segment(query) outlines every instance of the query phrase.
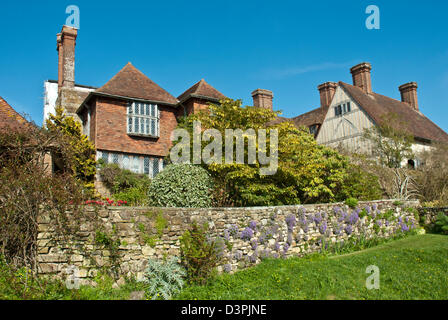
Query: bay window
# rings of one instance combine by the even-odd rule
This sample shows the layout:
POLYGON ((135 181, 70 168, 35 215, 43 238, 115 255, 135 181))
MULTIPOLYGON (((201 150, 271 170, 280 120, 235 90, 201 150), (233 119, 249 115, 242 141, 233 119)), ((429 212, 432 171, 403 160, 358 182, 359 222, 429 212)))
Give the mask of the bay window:
POLYGON ((128 104, 127 117, 127 133, 133 135, 138 135, 154 137, 159 137, 159 126, 160 118, 158 106, 156 104, 152 104, 134 101, 128 104))

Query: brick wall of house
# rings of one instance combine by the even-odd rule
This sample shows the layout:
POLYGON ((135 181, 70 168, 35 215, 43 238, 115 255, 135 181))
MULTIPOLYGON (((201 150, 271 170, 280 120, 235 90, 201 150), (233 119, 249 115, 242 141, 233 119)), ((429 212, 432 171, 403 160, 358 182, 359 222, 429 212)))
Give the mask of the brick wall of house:
POLYGON ((162 157, 167 155, 172 144, 170 138, 172 131, 176 128, 177 124, 176 114, 177 109, 167 106, 159 105, 160 115, 160 134, 159 138, 155 138, 131 136, 127 134, 127 101, 103 97, 96 98, 96 113, 94 118, 96 123, 95 144, 97 150, 103 150, 127 153, 159 156, 162 157))

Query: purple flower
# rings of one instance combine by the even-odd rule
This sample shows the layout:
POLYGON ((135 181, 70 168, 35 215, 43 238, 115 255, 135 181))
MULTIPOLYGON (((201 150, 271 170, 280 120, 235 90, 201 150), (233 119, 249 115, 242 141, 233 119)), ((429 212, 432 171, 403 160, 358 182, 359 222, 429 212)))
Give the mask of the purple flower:
POLYGON ((254 232, 251 228, 248 227, 242 231, 241 235, 241 239, 246 240, 250 240, 253 236, 254 232))
POLYGON ((338 222, 342 222, 345 221, 346 217, 347 217, 347 213, 343 211, 342 210, 341 214, 338 219, 338 222))
POLYGON ((274 245, 274 249, 277 251, 279 251, 280 247, 280 245, 277 241, 274 245))
POLYGON ((319 229, 319 231, 322 235, 325 234, 325 233, 327 229, 327 223, 328 222, 324 221, 320 224, 319 229))
POLYGON ((225 229, 224 232, 224 237, 225 241, 229 241, 230 239, 230 233, 228 229, 225 229))
POLYGON ((350 215, 346 216, 345 222, 352 225, 356 224, 357 221, 358 223, 359 217, 358 212, 354 211, 350 215))
POLYGON ((290 215, 285 219, 288 229, 289 232, 293 232, 293 229, 296 224, 296 220, 295 216, 291 214, 292 215, 290 215))
POLYGON ((379 227, 382 227, 382 222, 383 221, 379 220, 376 222, 379 227))
POLYGON ((232 225, 227 229, 230 235, 232 236, 236 236, 238 233, 239 229, 237 225, 234 224, 232 225))
POLYGON ((257 222, 255 221, 251 221, 249 225, 249 228, 253 230, 254 231, 256 231, 257 226, 257 222))
POLYGON ((315 214, 313 220, 315 223, 317 227, 321 222, 322 220, 322 216, 320 212, 319 212, 315 214))
POLYGON ((409 231, 409 227, 404 223, 401 223, 401 229, 404 233, 405 232, 409 231))
POLYGON ((343 229, 343 227, 338 224, 334 227, 333 231, 336 236, 340 235, 343 229))
POLYGON ((372 213, 371 212, 371 207, 370 206, 366 206, 365 209, 368 214, 372 213))
POLYGON ((290 247, 288 243, 287 243, 283 245, 283 252, 286 254, 289 249, 289 247, 290 247))
POLYGON ((258 246, 258 242, 257 239, 253 239, 251 242, 251 246, 253 250, 256 250, 258 246))
POLYGON ((346 229, 344 229, 347 234, 347 235, 351 235, 353 231, 353 230, 352 226, 348 224, 345 228, 346 229))

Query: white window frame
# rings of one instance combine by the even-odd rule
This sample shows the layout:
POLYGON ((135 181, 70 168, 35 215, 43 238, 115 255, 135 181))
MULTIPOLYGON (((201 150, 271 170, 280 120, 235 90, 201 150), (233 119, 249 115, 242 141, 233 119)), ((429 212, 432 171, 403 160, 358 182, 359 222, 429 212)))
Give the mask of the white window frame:
POLYGON ((97 150, 97 160, 101 159, 107 164, 115 163, 115 164, 119 165, 122 169, 126 169, 138 174, 144 174, 153 179, 156 175, 164 170, 165 165, 162 158, 143 155, 135 155, 116 152, 103 151, 97 150), (155 173, 154 167, 158 167, 158 171, 159 172, 155 173), (148 165, 145 171, 145 161, 148 165))
POLYGON ((335 117, 340 117, 344 115, 345 114, 349 113, 353 111, 352 109, 352 105, 350 101, 346 101, 348 102, 341 103, 334 107, 334 111, 335 117), (338 114, 337 110, 340 109, 340 113, 338 114))
POLYGON ((158 138, 160 135, 160 113, 158 105, 145 102, 137 101, 133 101, 128 103, 127 109, 126 128, 128 135, 144 136, 149 137, 153 137, 158 138), (154 126, 155 128, 154 132, 151 132, 152 122, 154 122, 154 126), (138 126, 136 131, 136 122, 138 126))

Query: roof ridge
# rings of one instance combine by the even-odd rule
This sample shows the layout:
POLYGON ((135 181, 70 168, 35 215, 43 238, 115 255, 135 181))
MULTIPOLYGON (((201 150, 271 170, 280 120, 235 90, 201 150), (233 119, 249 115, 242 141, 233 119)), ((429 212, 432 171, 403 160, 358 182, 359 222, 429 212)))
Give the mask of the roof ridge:
POLYGON ((152 80, 140 70, 130 63, 129 61, 122 69, 111 78, 108 82, 94 92, 133 98, 137 98, 152 101, 157 101, 161 103, 165 102, 165 103, 174 105, 178 103, 178 99, 176 98, 152 80))
POLYGON ((340 81, 341 87, 362 109, 376 124, 381 124, 383 120, 382 116, 388 113, 397 113, 407 124, 407 128, 414 137, 419 138, 436 141, 440 140, 448 142, 448 134, 420 111, 416 110, 406 103, 402 101, 380 94, 373 92, 373 94, 367 94, 360 88, 340 81))

